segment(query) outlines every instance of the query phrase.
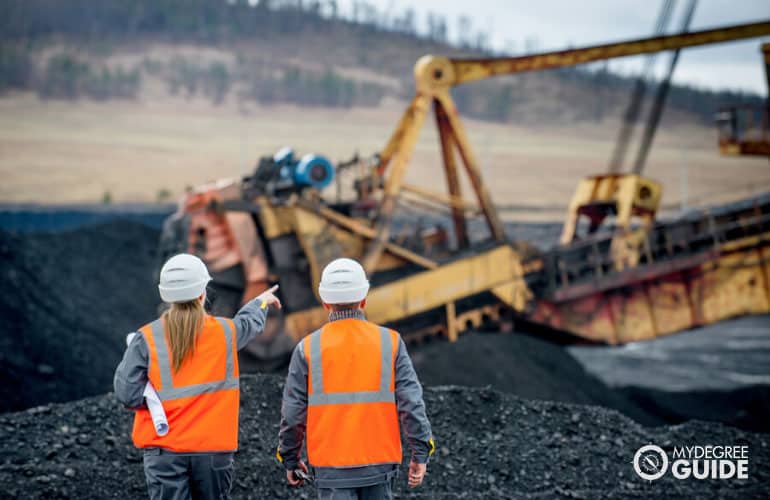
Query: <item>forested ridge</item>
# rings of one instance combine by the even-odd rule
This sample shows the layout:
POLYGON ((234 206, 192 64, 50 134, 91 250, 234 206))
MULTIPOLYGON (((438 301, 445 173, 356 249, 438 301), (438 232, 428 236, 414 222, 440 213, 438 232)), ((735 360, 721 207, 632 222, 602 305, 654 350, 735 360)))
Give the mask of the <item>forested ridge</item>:
MULTIPOLYGON (((468 15, 453 19, 435 11, 419 18, 413 9, 381 11, 365 0, 354 1, 352 11, 342 18, 336 0, 110 0, 0 0, 0 91, 31 90, 46 99, 138 99, 148 81, 161 81, 168 95, 210 99, 215 105, 229 99, 266 105, 284 102, 305 106, 343 107, 380 105, 384 97, 409 98, 413 92, 411 67, 419 56, 426 53, 473 56, 494 54, 489 45, 490 34, 474 26, 468 15), (141 52, 157 46, 212 48, 216 51, 209 58, 172 50, 141 52), (460 35, 450 44, 447 36, 450 24, 460 35)), ((552 123, 600 121, 609 116, 619 116, 633 85, 633 77, 614 74, 604 62, 588 66, 522 74, 457 88, 454 93, 460 112, 479 118, 501 122, 552 123)), ((709 124, 720 105, 740 103, 759 104, 760 96, 674 85, 669 93, 669 107, 709 124)), ((537 37, 528 37, 511 50, 518 54, 538 51, 537 37)))

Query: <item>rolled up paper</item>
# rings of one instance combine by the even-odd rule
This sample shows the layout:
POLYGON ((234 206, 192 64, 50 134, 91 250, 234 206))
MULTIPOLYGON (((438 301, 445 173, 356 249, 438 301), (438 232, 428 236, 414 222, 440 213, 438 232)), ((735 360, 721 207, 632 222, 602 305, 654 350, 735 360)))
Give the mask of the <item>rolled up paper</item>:
POLYGON ((149 381, 145 387, 143 394, 145 398, 156 432, 158 436, 164 436, 168 433, 169 429, 167 418, 164 409, 157 393, 149 381))
MULTIPOLYGON (((144 389, 143 393, 157 436, 164 436, 168 433, 169 429, 167 418, 161 401, 156 391, 150 382, 148 381, 144 389)), ((126 344, 129 345, 136 334, 135 332, 127 335, 126 340, 126 344)))

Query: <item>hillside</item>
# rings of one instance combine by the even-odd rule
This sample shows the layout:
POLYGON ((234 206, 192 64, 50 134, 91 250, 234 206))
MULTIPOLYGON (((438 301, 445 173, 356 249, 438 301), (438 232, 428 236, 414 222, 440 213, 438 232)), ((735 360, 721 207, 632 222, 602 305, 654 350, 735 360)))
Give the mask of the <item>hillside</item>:
MULTIPOLYGON (((377 108, 300 108, 290 105, 250 105, 242 107, 230 102, 217 106, 203 100, 186 100, 182 97, 128 101, 45 101, 27 93, 0 97, 0 201, 46 203, 175 202, 188 186, 249 173, 261 155, 270 155, 287 144, 300 153, 322 153, 334 161, 349 159, 356 151, 368 156, 382 149, 404 108, 404 102, 390 101, 377 108)), ((570 127, 524 126, 463 119, 496 205, 521 207, 506 214, 512 217, 560 220, 580 177, 605 171, 614 144, 616 121, 570 127)), ((672 124, 659 132, 645 173, 664 184, 663 204, 677 209, 684 194, 689 206, 736 200, 770 189, 770 171, 764 158, 724 158, 717 153, 715 131, 705 127, 672 124)), ((443 176, 435 124, 425 124, 406 176, 409 183, 443 191, 443 183, 436 185, 436 176, 443 176)))
MULTIPOLYGON (((1 89, 32 89, 45 99, 134 99, 167 95, 206 99, 218 105, 229 98, 244 105, 290 103, 302 106, 341 107, 378 107, 386 98, 405 99, 413 95, 412 65, 424 53, 458 56, 490 55, 484 31, 469 32, 458 47, 446 42, 446 17, 434 13, 429 34, 418 34, 413 11, 387 16, 365 2, 356 2, 364 13, 351 20, 337 17, 336 1, 262 1, 252 8, 245 2, 210 0, 156 2, 149 0, 118 3, 95 3, 82 0, 19 0, 7 2, 7 15, 0 21, 1 89)), ((458 88, 454 94, 461 112, 480 119, 523 124, 558 125, 601 121, 620 116, 628 101, 634 79, 613 74, 603 62, 591 66, 521 74, 458 88)), ((714 113, 724 103, 761 102, 759 97, 673 86, 669 98, 668 121, 710 123, 714 113)))
MULTIPOLYGON (((366 9, 352 21, 335 15, 332 2, 272 1, 249 7, 246 3, 215 0, 169 1, 89 2, 82 0, 8 0, 0 23, 0 202, 90 203, 175 201, 189 186, 249 172, 259 158, 289 144, 298 151, 324 154, 334 161, 349 159, 355 152, 368 156, 381 150, 413 93, 412 65, 422 54, 475 55, 486 52, 483 33, 471 33, 461 47, 449 46, 442 28, 448 20, 436 13, 432 33, 418 36, 404 14, 384 20, 366 9)), ((509 216, 559 220, 579 178, 606 170, 633 81, 604 71, 602 66, 523 74, 457 88, 454 95, 486 178, 496 204, 516 208, 509 216)), ((674 86, 645 173, 665 185, 664 204, 673 208, 735 200, 770 188, 770 174, 763 159, 718 157, 712 113, 721 104, 758 98, 674 86)), ((407 177, 410 183, 434 188, 440 160, 435 129, 428 124, 420 136, 407 177)))

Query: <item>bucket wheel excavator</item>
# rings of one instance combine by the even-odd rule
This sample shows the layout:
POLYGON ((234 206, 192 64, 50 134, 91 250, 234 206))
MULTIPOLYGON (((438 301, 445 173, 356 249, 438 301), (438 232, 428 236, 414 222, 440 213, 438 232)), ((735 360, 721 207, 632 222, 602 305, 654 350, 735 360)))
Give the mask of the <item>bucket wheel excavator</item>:
POLYGON ((297 341, 324 323, 328 318, 315 293, 323 266, 335 257, 346 256, 362 260, 372 283, 367 309, 369 320, 397 328, 408 341, 435 334, 454 340, 465 328, 523 318, 591 341, 618 343, 650 338, 738 314, 770 311, 770 197, 672 223, 655 222, 662 192, 660 184, 638 174, 609 173, 581 180, 570 205, 560 244, 547 252, 509 239, 487 189, 476 158, 450 92, 453 87, 501 75, 569 66, 602 60, 770 35, 770 21, 518 57, 459 59, 428 55, 418 60, 414 68, 416 92, 383 150, 372 158, 356 159, 334 166, 322 156, 307 155, 297 159, 290 148, 261 159, 252 176, 194 188, 166 222, 161 240, 161 258, 186 250, 205 259, 213 275, 211 296, 213 313, 227 315, 275 281, 279 283, 284 307, 279 320, 269 322, 269 331, 245 350, 242 361, 244 370, 266 368, 283 359, 297 341), (438 127, 447 194, 405 184, 404 177, 423 122, 432 113, 438 127), (399 215, 397 208, 407 204, 444 209, 449 224, 399 215), (464 172, 474 195, 472 202, 463 195, 460 174, 464 172), (480 214, 487 225, 483 231, 471 231, 471 218, 480 214), (353 177, 348 197, 342 196, 341 177, 353 177), (336 184, 338 196, 321 196, 336 184))

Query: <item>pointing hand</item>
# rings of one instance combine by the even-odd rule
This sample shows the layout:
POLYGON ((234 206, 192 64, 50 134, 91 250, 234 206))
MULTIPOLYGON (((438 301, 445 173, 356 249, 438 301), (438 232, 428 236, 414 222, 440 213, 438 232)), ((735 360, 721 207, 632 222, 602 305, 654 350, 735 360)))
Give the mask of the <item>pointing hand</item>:
POLYGON ((280 309, 282 308, 280 300, 273 294, 279 289, 279 285, 276 284, 256 297, 256 300, 260 300, 268 305, 272 305, 280 309))

